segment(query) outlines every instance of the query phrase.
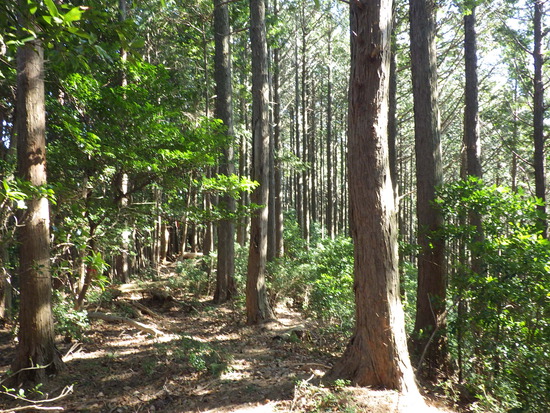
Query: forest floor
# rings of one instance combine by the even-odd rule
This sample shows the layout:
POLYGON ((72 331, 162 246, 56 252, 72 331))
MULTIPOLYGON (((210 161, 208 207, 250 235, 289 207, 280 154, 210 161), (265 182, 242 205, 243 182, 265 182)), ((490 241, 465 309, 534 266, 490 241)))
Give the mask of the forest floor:
MULTIPOLYGON (((342 383, 334 386, 322 385, 320 380, 337 356, 335 341, 316 325, 308 322, 297 312, 286 306, 277 307, 277 320, 258 326, 247 326, 243 309, 236 304, 215 305, 208 301, 182 294, 174 287, 173 267, 168 266, 162 279, 155 282, 125 285, 116 290, 122 293, 110 305, 87 310, 107 314, 122 314, 157 330, 152 333, 125 322, 93 320, 91 327, 80 341, 67 342, 60 336, 58 346, 67 367, 40 389, 44 398, 54 398, 70 385, 73 389, 64 397, 55 401, 34 405, 55 411, 76 412, 251 412, 357 412, 387 413, 398 412, 450 412, 442 407, 444 403, 431 401, 432 407, 403 409, 405 399, 395 392, 353 388, 342 383)), ((14 356, 13 326, 0 327, 0 378, 6 373, 14 356)), ((30 405, 19 400, 13 400, 4 394, 0 396, 0 412, 9 412, 30 405)))

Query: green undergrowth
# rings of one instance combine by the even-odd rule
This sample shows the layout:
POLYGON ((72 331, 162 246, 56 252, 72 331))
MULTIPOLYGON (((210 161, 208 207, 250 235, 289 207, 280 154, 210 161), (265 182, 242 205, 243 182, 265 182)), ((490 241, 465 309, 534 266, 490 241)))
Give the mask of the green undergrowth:
MULTIPOLYGON (((224 372, 228 369, 230 359, 229 355, 219 349, 214 345, 196 339, 182 334, 178 339, 167 343, 159 343, 155 344, 155 350, 157 361, 172 365, 176 364, 186 371, 211 375, 215 377, 219 377, 224 372)), ((151 369, 151 366, 146 366, 147 369, 151 369)))

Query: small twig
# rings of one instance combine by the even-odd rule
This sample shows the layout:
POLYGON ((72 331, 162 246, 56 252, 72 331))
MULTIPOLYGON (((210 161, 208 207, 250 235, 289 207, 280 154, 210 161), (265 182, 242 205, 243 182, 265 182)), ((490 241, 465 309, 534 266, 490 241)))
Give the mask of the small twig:
POLYGON ((62 360, 64 360, 70 355, 74 352, 81 347, 81 343, 77 342, 75 343, 74 343, 64 356, 63 355, 62 360))
POLYGON ((66 397, 68 395, 73 392, 73 385, 65 387, 58 396, 49 399, 41 400, 34 400, 28 399, 24 397, 6 392, 0 392, 0 394, 4 394, 6 395, 25 402, 31 404, 27 406, 20 406, 12 408, 5 410, 0 410, 0 413, 6 413, 25 410, 29 409, 40 410, 64 410, 64 407, 52 406, 42 406, 43 404, 48 403, 54 402, 66 397))
POLYGON ((50 407, 37 405, 33 405, 31 406, 22 406, 11 408, 7 410, 0 410, 0 413, 9 413, 13 412, 26 410, 30 409, 37 410, 48 410, 52 411, 59 410, 64 410, 64 408, 62 407, 50 407))
POLYGON ((455 307, 461 299, 460 297, 453 301, 452 305, 445 309, 445 311, 440 315, 439 319, 436 317, 431 304, 431 300, 429 300, 430 306, 431 311, 433 316, 436 323, 434 330, 425 345, 418 363, 416 368, 418 372, 419 371, 424 361, 424 359, 428 349, 436 334, 440 328, 441 320, 445 319, 450 309, 455 307))
POLYGON ((0 385, 7 381, 11 378, 19 374, 20 372, 30 370, 38 370, 47 368, 54 362, 51 362, 46 365, 42 366, 40 365, 36 366, 32 366, 24 368, 19 369, 18 371, 13 373, 9 375, 4 379, 0 381, 0 385))

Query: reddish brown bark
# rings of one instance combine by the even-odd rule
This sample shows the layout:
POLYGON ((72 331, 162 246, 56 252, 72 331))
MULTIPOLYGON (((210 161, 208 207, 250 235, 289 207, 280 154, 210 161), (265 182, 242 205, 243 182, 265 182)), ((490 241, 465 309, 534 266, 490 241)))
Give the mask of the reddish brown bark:
POLYGON ((435 45, 435 2, 431 0, 410 0, 411 62, 414 102, 417 195, 417 235, 420 248, 418 256, 418 281, 416 315, 413 337, 414 354, 420 359, 424 354, 423 370, 429 380, 435 379, 436 371, 446 370, 446 342, 444 334, 445 320, 446 271, 445 245, 442 238, 434 235, 441 227, 443 223, 442 214, 435 205, 436 189, 443 183, 440 138, 440 124, 438 102, 436 50, 435 45))
POLYGON ((351 3, 351 70, 349 100, 348 186, 351 217, 351 231, 354 243, 354 284, 356 307, 356 322, 354 334, 343 356, 335 365, 326 378, 344 378, 362 386, 391 389, 413 394, 418 392, 409 358, 404 327, 404 316, 400 298, 397 245, 397 228, 395 203, 389 165, 388 134, 388 108, 390 49, 390 37, 392 25, 392 0, 373 1, 363 0, 351 3))
POLYGON ((255 324, 274 317, 268 301, 266 284, 267 238, 269 187, 269 119, 268 115, 269 95, 269 90, 267 64, 267 50, 265 20, 265 5, 264 0, 250 0, 250 29, 252 60, 252 96, 253 100, 252 111, 253 150, 252 159, 252 179, 257 181, 259 185, 252 194, 251 201, 256 204, 262 206, 252 215, 246 290, 246 308, 248 324, 255 324))

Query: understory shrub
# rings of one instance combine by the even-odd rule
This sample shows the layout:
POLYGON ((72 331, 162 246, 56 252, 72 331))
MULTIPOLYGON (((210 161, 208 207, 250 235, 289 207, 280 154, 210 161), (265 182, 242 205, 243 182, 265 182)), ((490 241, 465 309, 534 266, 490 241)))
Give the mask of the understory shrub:
POLYGON ((468 385, 470 391, 479 401, 473 406, 479 411, 503 412, 513 408, 527 412, 540 413, 550 411, 550 243, 541 236, 539 201, 519 190, 515 193, 509 188, 485 185, 482 181, 474 178, 445 186, 441 191, 438 204, 445 216, 444 234, 450 245, 463 245, 463 248, 449 249, 451 264, 454 271, 450 280, 449 290, 454 305, 450 307, 448 336, 452 354, 458 365, 459 378, 468 385), (483 237, 479 236, 475 227, 467 223, 468 211, 476 211, 481 214, 483 237), (468 251, 482 260, 481 271, 474 273, 469 264, 468 251))

